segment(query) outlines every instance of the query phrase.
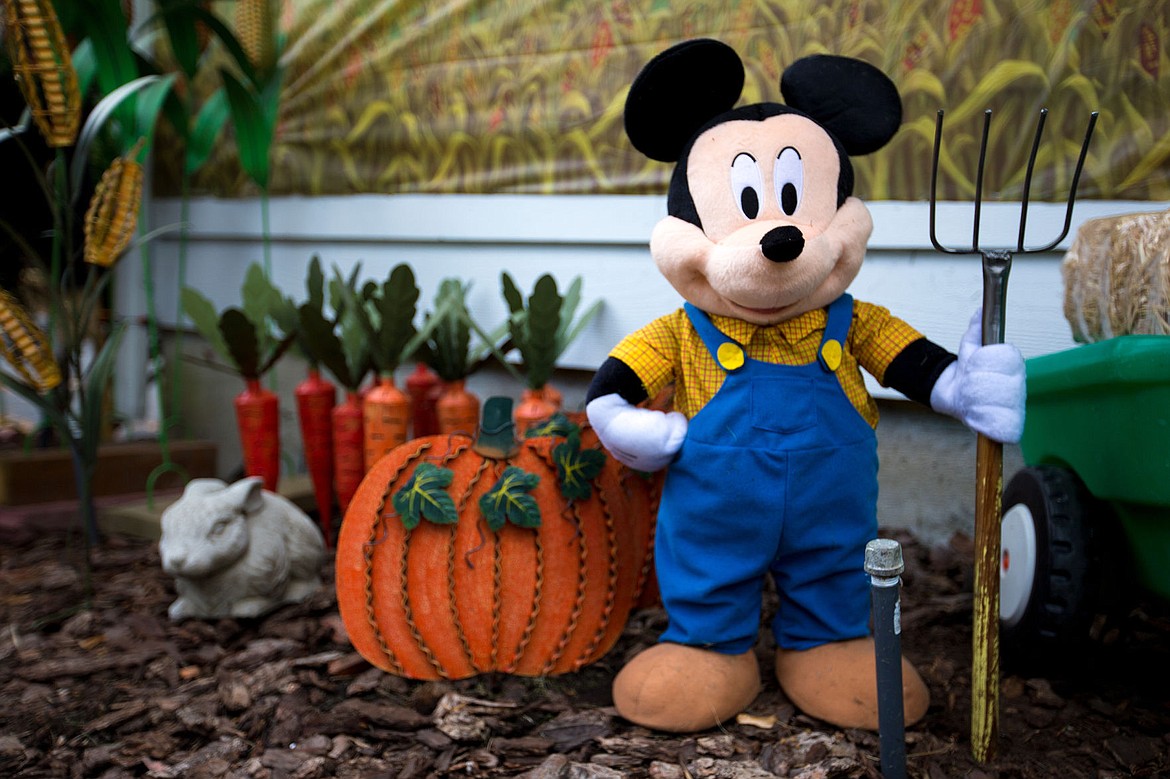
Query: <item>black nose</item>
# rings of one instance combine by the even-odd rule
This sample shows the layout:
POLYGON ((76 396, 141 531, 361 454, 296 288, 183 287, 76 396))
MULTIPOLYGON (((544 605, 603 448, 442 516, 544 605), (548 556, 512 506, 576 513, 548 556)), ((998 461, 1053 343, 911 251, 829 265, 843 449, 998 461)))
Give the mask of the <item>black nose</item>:
POLYGON ((766 233, 761 239, 760 243, 762 251, 765 257, 774 262, 788 262, 798 257, 803 250, 805 241, 799 228, 790 225, 775 228, 766 233))

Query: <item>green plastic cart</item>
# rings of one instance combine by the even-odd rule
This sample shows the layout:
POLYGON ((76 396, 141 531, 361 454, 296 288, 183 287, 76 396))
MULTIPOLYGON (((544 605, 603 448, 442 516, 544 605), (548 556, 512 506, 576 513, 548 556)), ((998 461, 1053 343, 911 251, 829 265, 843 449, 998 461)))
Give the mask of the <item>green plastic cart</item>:
POLYGON ((1026 421, 1021 446, 1026 467, 1013 476, 1004 491, 1003 506, 1000 616, 1004 642, 1026 644, 1076 641, 1085 636, 1109 583, 1124 581, 1170 601, 1170 336, 1128 335, 1028 360, 1026 421))

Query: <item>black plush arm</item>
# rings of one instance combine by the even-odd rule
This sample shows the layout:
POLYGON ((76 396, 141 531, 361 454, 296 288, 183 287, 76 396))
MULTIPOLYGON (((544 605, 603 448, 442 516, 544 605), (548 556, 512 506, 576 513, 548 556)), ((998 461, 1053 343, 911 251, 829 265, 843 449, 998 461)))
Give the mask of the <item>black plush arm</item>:
POLYGON ((955 361, 957 357, 942 347, 923 337, 909 344, 891 363, 884 373, 884 383, 913 400, 929 406, 932 389, 945 368, 955 361))
POLYGON ((593 379, 587 392, 586 403, 600 397, 616 393, 633 406, 648 398, 648 393, 637 375, 628 365, 614 357, 609 357, 600 367, 593 379))

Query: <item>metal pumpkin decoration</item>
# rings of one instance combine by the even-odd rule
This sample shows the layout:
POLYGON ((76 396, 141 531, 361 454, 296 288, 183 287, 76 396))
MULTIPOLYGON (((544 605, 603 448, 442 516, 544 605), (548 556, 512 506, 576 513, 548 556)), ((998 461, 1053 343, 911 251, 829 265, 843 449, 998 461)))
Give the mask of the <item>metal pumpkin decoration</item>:
POLYGON ((338 539, 336 580, 339 609, 353 645, 369 662, 394 674, 416 679, 459 679, 493 671, 538 677, 575 671, 603 656, 615 643, 649 578, 658 482, 629 470, 605 454, 592 435, 560 415, 521 441, 514 440, 510 398, 490 398, 484 405, 483 431, 477 439, 458 434, 422 437, 395 448, 369 471, 350 504, 338 539))

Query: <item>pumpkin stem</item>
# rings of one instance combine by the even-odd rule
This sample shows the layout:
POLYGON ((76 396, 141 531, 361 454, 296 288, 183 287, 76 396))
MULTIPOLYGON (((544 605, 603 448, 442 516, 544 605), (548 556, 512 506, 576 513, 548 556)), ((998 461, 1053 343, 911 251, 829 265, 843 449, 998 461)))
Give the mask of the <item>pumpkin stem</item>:
POLYGON ((504 396, 495 396, 487 399, 484 403, 482 421, 478 438, 473 446, 474 451, 486 458, 498 460, 505 460, 514 456, 519 448, 515 438, 512 414, 513 400, 504 396))

